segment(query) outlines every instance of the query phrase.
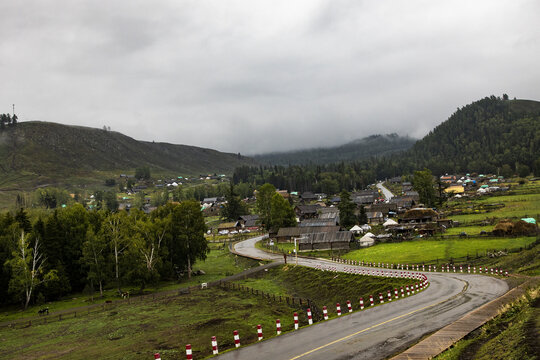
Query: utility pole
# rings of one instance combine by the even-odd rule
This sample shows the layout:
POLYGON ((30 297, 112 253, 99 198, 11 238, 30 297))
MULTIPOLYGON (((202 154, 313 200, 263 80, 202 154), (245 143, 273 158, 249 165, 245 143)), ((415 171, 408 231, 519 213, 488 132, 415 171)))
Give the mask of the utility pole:
POLYGON ((12 105, 13 109, 13 115, 15 115, 15 104, 12 105))

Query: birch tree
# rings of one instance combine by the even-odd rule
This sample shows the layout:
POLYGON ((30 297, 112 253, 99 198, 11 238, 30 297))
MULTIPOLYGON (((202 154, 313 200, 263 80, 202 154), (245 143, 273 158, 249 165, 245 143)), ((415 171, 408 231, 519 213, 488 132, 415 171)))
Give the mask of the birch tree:
POLYGON ((88 268, 87 278, 93 283, 95 281, 99 286, 100 296, 103 297, 103 282, 105 278, 105 273, 106 261, 105 257, 107 246, 105 239, 101 236, 96 236, 91 226, 87 231, 86 241, 84 242, 82 252, 83 253, 82 262, 85 263, 88 268))
POLYGON ((27 309, 34 291, 37 286, 47 281, 54 280, 58 278, 56 270, 50 270, 46 272, 44 266, 46 260, 41 252, 40 247, 39 237, 37 237, 33 247, 30 246, 27 235, 22 231, 20 237, 17 242, 17 250, 13 252, 13 258, 7 261, 6 265, 11 267, 12 275, 9 284, 9 292, 20 296, 24 301, 24 309, 27 309))
POLYGON ((120 268, 121 258, 128 247, 130 243, 129 232, 129 218, 124 210, 116 213, 112 213, 107 217, 105 218, 102 230, 103 235, 108 242, 111 251, 114 267, 114 274, 118 292, 121 293, 120 272, 120 268))

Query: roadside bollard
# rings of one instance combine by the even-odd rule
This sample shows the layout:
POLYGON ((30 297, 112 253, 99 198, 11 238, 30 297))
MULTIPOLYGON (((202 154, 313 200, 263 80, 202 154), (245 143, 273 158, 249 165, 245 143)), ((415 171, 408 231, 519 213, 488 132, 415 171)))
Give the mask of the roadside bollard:
POLYGON ((216 337, 214 336, 212 336, 211 341, 212 345, 213 355, 214 355, 218 354, 218 350, 216 337))
POLYGON ((407 296, 410 296, 410 290, 408 285, 406 286, 407 296))
POLYGON ((373 295, 370 295, 370 306, 374 306, 374 302, 373 295))
POLYGON ((240 342, 239 335, 237 330, 235 330, 233 331, 233 335, 235 346, 236 348, 240 347, 240 342))
POLYGON ((417 294, 419 290, 419 285, 420 284, 416 283, 416 290, 417 294))
POLYGON ((262 328, 260 324, 258 325, 257 325, 258 341, 261 341, 263 338, 262 328))
POLYGON ((360 310, 363 310, 364 309, 364 305, 363 298, 360 298, 359 302, 360 304, 360 310))
POLYGON ((325 306, 323 306, 323 314, 324 320, 328 320, 328 318, 327 307, 325 306))
POLYGON ((382 293, 379 293, 380 304, 383 304, 384 302, 382 293))
POLYGON ((479 273, 482 274, 482 267, 479 267, 479 273))
POLYGON ((471 268, 469 264, 468 267, 468 273, 471 273, 471 268))
POLYGON ((161 357, 159 353, 155 353, 154 355, 154 359, 157 360, 161 360, 161 357))
POLYGON ((281 326, 280 319, 277 319, 276 322, 276 327, 277 335, 280 335, 281 333, 281 326))
POLYGON ((311 325, 313 324, 312 315, 310 308, 307 309, 308 320, 308 324, 311 325))
POLYGON ((463 273, 463 268, 461 264, 460 267, 460 272, 463 273))
POLYGON ((403 287, 400 287, 401 291, 401 297, 404 297, 404 291, 403 287))
POLYGON ((341 316, 341 308, 339 303, 336 304, 337 314, 339 316, 341 316))
POLYGON ((351 302, 348 300, 347 299, 347 304, 349 313, 351 313, 353 311, 352 308, 351 302))
POLYGON ((391 302, 392 300, 391 290, 389 290, 387 291, 388 301, 391 302))
POLYGON ((294 326, 295 330, 297 330, 299 326, 298 321, 298 315, 295 311, 293 316, 294 318, 294 326))
POLYGON ((395 299, 398 299, 399 298, 398 293, 398 292, 397 288, 394 289, 395 299))
POLYGON ((191 344, 187 344, 186 347, 186 358, 187 360, 191 360, 193 359, 192 354, 192 349, 191 344))

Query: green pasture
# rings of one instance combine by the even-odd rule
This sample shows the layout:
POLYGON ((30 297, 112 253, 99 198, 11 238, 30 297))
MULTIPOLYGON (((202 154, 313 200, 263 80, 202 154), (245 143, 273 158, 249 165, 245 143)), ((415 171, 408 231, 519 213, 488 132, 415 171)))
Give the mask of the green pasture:
MULTIPOLYGON (((192 276, 192 279, 185 278, 180 281, 165 281, 153 286, 146 286, 144 294, 170 290, 197 285, 203 282, 210 282, 241 272, 254 266, 258 266, 258 262, 234 255, 229 252, 226 244, 212 243, 210 246, 211 250, 205 261, 195 263, 193 271, 203 270, 205 275, 192 276)), ((36 316, 39 309, 48 306, 51 313, 57 311, 95 304, 96 303, 102 303, 106 300, 115 300, 120 298, 116 289, 108 287, 104 292, 104 298, 99 297, 99 291, 95 292, 93 302, 90 294, 86 293, 71 294, 70 296, 60 300, 39 305, 31 306, 25 311, 14 307, 5 307, 0 310, 0 322, 22 318, 36 316)), ((128 291, 134 296, 139 292, 139 288, 126 286, 121 289, 128 291)))
POLYGON ((398 243, 385 243, 362 249, 352 251, 343 256, 343 258, 354 260, 373 262, 408 263, 427 263, 446 262, 451 259, 480 256, 484 256, 486 251, 512 249, 517 249, 522 248, 535 242, 535 237, 518 237, 516 238, 482 238, 446 239, 436 240, 432 239, 426 240, 422 239, 398 243))
POLYGON ((487 196, 471 201, 463 202, 460 207, 465 208, 474 204, 497 204, 501 203, 506 205, 504 207, 488 212, 479 212, 470 214, 449 216, 452 220, 457 221, 463 224, 484 220, 487 218, 495 218, 499 219, 510 218, 537 217, 540 213, 540 188, 539 192, 534 194, 507 195, 497 196, 487 196))
MULTIPOLYGON (((86 359, 90 358, 105 359, 149 359, 158 351, 164 359, 181 359, 185 357, 185 344, 192 344, 194 358, 199 359, 211 355, 211 336, 216 336, 220 353, 234 348, 233 330, 239 330, 242 345, 256 343, 257 325, 261 323, 265 339, 275 336, 275 320, 280 318, 283 332, 291 331, 293 327, 293 313, 298 312, 301 327, 307 325, 305 306, 288 304, 284 299, 280 302, 245 291, 214 287, 209 289, 193 291, 189 294, 154 300, 149 299, 142 302, 132 299, 131 304, 114 305, 109 310, 92 313, 79 313, 76 318, 70 317, 28 327, 0 328, 0 357, 13 359, 34 358, 86 359)), ((320 319, 323 305, 327 305, 331 317, 335 317, 335 302, 341 302, 343 314, 347 313, 346 300, 351 300, 354 310, 358 310, 358 297, 363 296, 367 303, 369 294, 375 295, 409 283, 403 279, 391 279, 344 274, 338 274, 289 265, 263 272, 258 279, 241 281, 240 283, 279 295, 308 298, 313 300, 314 319, 320 319)))

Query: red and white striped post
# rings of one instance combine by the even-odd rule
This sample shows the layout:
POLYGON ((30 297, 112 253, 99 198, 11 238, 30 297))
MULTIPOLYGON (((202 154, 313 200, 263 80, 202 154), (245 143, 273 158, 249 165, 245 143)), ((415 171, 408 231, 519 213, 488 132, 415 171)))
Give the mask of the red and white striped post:
POLYGON ((407 296, 410 296, 410 290, 408 285, 406 286, 407 296))
POLYGON ((404 288, 402 287, 400 287, 401 291, 401 297, 404 297, 404 288))
POLYGON ((360 310, 363 310, 364 308, 364 303, 363 298, 360 298, 359 302, 360 304, 360 310))
POLYGON ((461 264, 460 267, 460 272, 463 273, 463 268, 461 264))
POLYGON ((476 273, 476 266, 474 266, 473 269, 473 273, 476 273))
POLYGON ((380 304, 383 304, 384 302, 383 296, 382 293, 379 293, 379 296, 380 304))
POLYGON ((341 308, 339 303, 336 304, 337 314, 339 316, 341 316, 341 308))
POLYGON ((347 305, 349 313, 350 313, 354 310, 352 310, 352 305, 350 301, 348 299, 347 301, 347 305))
POLYGON ((391 302, 392 300, 391 290, 387 290, 388 301, 391 302))
POLYGON ((276 327, 277 335, 280 335, 281 333, 281 326, 280 319, 276 319, 276 327))
POLYGON ((213 355, 214 355, 218 354, 218 350, 217 341, 215 336, 212 336, 211 341, 212 345, 213 355))
POLYGON ((155 353, 154 356, 155 360, 161 360, 161 357, 159 353, 155 353))
POLYGON ((482 274, 482 267, 479 267, 479 273, 482 274))
POLYGON ((468 273, 471 273, 471 267, 472 266, 468 265, 468 273))
POLYGON ((313 324, 312 314, 310 308, 307 309, 308 320, 308 324, 311 325, 313 324))
POLYGON ((324 320, 328 320, 328 316, 327 307, 325 306, 323 306, 323 314, 324 320))
POLYGON ((416 292, 420 291, 419 290, 419 285, 420 284, 416 283, 416 292))
POLYGON ((370 306, 374 306, 374 302, 373 295, 370 295, 370 306))
POLYGON ((295 330, 297 330, 299 326, 298 319, 298 315, 295 311, 293 315, 294 319, 294 326, 295 330))
POLYGON ((261 341, 263 338, 262 328, 260 324, 258 325, 257 325, 258 341, 261 341))
POLYGON ((192 349, 191 344, 187 344, 186 347, 186 359, 188 360, 192 360, 193 358, 192 353, 192 349))
POLYGON ((394 289, 395 299, 396 299, 400 298, 399 297, 397 288, 394 289))
POLYGON ((239 334, 237 330, 235 330, 233 331, 233 335, 235 346, 236 348, 240 347, 240 343, 239 334))
POLYGON ((432 268, 430 264, 429 266, 429 272, 433 271, 432 270, 432 268))
POLYGON ((493 268, 490 268, 491 275, 493 275, 493 268))

